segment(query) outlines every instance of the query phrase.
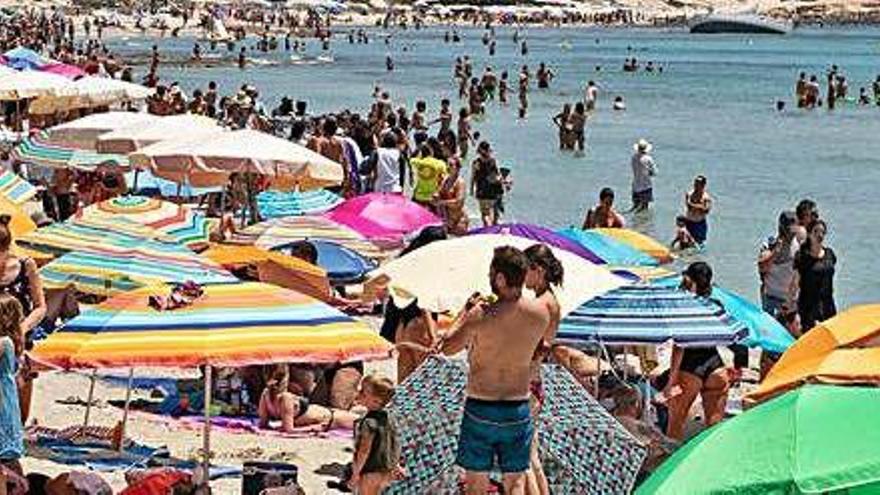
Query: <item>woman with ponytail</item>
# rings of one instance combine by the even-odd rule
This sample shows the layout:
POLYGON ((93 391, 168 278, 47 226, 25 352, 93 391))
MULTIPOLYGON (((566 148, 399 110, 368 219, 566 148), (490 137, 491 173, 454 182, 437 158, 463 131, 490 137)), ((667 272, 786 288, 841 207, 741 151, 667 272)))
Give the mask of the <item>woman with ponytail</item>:
MULTIPOLYGON (((543 244, 536 244, 526 249, 525 254, 530 263, 525 280, 525 286, 534 292, 538 299, 547 305, 551 318, 540 343, 533 356, 531 370, 531 395, 532 417, 537 418, 545 398, 541 376, 541 364, 549 352, 558 330, 561 317, 560 306, 552 287, 560 287, 563 281, 564 271, 561 263, 550 248, 543 244)), ((538 453, 537 438, 533 438, 530 467, 527 473, 526 493, 532 495, 549 495, 549 488, 538 453)))

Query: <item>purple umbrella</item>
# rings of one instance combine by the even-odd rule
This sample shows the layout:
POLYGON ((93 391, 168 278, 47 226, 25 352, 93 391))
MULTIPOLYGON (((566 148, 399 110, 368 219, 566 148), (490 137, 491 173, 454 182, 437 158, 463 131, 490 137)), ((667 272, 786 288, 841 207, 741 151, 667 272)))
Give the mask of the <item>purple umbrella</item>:
POLYGON ((508 234, 533 240, 554 247, 568 251, 595 264, 606 264, 598 255, 576 242, 550 229, 532 224, 518 223, 511 223, 469 230, 468 235, 479 234, 508 234))

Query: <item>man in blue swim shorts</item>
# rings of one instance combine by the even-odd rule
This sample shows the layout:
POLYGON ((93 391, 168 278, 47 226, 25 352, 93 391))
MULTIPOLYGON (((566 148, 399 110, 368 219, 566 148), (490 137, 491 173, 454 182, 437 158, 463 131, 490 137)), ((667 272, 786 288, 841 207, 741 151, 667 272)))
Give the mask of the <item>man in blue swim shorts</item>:
POLYGON ((467 494, 482 495, 488 490, 488 473, 497 467, 503 474, 504 493, 513 495, 524 494, 534 428, 529 406, 530 363, 533 353, 550 321, 549 311, 533 297, 523 297, 522 288, 529 263, 523 252, 512 246, 497 247, 490 268, 490 283, 494 297, 474 294, 446 333, 440 335, 440 349, 447 354, 455 354, 467 348, 469 365, 467 396, 460 432, 457 463, 466 470, 467 494))

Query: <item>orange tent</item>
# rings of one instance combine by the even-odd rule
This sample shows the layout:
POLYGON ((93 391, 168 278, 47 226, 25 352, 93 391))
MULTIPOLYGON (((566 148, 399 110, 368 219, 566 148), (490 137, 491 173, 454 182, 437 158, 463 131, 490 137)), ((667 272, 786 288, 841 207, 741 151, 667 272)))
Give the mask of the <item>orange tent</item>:
POLYGON ((857 306, 819 324, 796 341, 773 367, 758 388, 745 398, 752 402, 760 402, 805 383, 858 384, 880 384, 880 304, 857 306))

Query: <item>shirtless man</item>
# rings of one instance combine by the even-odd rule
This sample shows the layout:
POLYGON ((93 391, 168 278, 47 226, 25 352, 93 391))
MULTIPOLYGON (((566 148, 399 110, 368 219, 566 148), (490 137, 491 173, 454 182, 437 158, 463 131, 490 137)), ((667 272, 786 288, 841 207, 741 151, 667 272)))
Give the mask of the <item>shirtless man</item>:
POLYGON ((533 354, 550 322, 550 315, 546 305, 535 299, 522 296, 522 290, 529 262, 523 252, 510 246, 496 248, 490 268, 490 283, 497 302, 490 303, 478 296, 472 298, 447 333, 441 335, 439 348, 446 354, 453 354, 467 348, 470 365, 464 414, 462 421, 457 462, 466 470, 467 495, 486 494, 489 482, 488 475, 496 460, 503 474, 504 494, 520 495, 525 491, 526 473, 530 464, 530 450, 534 432, 529 405, 530 364, 533 354))
POLYGON ((625 228, 625 221, 622 215, 616 211, 613 205, 615 197, 614 191, 610 188, 606 187, 600 191, 599 198, 599 203, 594 207, 588 210, 582 229, 605 228, 625 228))
POLYGON ((342 192, 348 191, 349 183, 349 165, 346 156, 342 139, 336 136, 337 128, 336 119, 329 117, 323 122, 321 135, 317 135, 311 138, 307 147, 312 150, 342 165, 343 169, 343 177, 342 192))

